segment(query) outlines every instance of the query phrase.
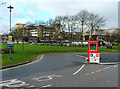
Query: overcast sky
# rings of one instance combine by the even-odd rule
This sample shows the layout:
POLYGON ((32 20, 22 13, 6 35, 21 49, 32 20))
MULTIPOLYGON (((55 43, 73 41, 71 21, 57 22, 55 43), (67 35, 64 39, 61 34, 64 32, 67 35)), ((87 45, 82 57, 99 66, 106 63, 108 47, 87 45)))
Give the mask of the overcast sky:
POLYGON ((3 2, 7 2, 6 4, 2 5, 0 5, 0 29, 0 33, 8 32, 9 30, 9 9, 7 7, 11 5, 15 8, 12 11, 12 26, 13 26, 18 23, 25 23, 29 21, 31 22, 35 22, 37 20, 41 20, 46 21, 50 18, 54 18, 55 16, 66 15, 74 15, 81 10, 88 10, 89 12, 93 12, 99 14, 105 18, 106 20, 106 26, 104 28, 108 29, 111 28, 117 28, 118 26, 118 1, 120 0, 0 0, 0 4, 3 2))

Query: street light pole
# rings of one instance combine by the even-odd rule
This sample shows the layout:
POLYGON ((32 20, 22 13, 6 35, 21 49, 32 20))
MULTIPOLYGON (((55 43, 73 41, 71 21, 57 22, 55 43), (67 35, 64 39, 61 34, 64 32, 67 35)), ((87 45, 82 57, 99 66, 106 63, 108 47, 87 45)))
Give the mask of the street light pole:
MULTIPOLYGON (((10 4, 10 6, 6 8, 10 9, 10 37, 11 35, 11 12, 13 8, 10 4)), ((12 47, 10 47, 10 61, 11 59, 11 53, 12 47)))

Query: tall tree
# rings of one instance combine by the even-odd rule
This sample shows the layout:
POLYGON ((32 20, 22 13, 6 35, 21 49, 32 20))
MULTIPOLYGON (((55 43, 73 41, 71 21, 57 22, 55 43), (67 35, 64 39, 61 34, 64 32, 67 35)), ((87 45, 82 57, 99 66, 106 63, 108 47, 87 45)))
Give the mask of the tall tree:
POLYGON ((69 33, 68 37, 69 39, 69 44, 70 42, 71 41, 73 40, 72 37, 73 32, 75 32, 74 25, 75 27, 75 17, 73 16, 66 16, 65 19, 66 17, 65 22, 67 24, 67 28, 69 33))
POLYGON ((83 33, 85 29, 84 30, 84 26, 86 26, 87 25, 89 12, 87 10, 83 10, 78 13, 77 14, 75 18, 76 18, 76 22, 77 20, 79 24, 81 28, 80 27, 80 32, 82 32, 81 37, 82 42, 81 43, 81 47, 83 44, 83 33))
POLYGON ((23 37, 24 33, 23 35, 24 31, 24 25, 26 24, 16 24, 15 27, 17 31, 17 35, 19 39, 17 40, 21 39, 19 40, 22 40, 23 49, 24 51, 24 35, 23 37))
POLYGON ((104 17, 99 15, 100 14, 89 13, 89 17, 88 22, 87 24, 91 31, 91 39, 89 40, 94 40, 92 38, 92 34, 94 30, 102 27, 105 26, 105 21, 104 17))
POLYGON ((59 35, 60 39, 59 37, 60 41, 60 42, 62 46, 62 42, 65 28, 66 24, 65 26, 65 19, 67 19, 63 16, 56 16, 55 18, 54 25, 58 28, 59 32, 59 35))

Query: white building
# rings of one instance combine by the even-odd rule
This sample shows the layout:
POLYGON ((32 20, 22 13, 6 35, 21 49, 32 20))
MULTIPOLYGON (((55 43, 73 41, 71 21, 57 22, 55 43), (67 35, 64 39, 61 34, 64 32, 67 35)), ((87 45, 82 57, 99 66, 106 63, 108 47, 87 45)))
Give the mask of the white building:
MULTIPOLYGON (((95 29, 92 33, 92 37, 94 40, 105 39, 105 35, 106 37, 108 33, 110 37, 111 36, 112 36, 113 33, 117 34, 120 29, 116 28, 113 28, 109 29, 95 29)), ((86 31, 88 32, 84 32, 83 37, 84 35, 84 40, 90 40, 91 36, 91 31, 86 31)))

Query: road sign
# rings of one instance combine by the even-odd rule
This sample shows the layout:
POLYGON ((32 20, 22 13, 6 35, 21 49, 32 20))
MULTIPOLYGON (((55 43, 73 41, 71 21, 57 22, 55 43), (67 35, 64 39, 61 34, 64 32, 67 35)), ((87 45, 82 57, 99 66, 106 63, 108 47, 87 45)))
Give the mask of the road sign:
POLYGON ((93 63, 99 63, 100 62, 99 59, 100 58, 99 55, 101 54, 97 53, 90 53, 90 62, 93 63), (92 55, 92 56, 91 57, 91 55, 92 55))
POLYGON ((12 41, 12 36, 9 36, 9 41, 12 41))
POLYGON ((93 57, 93 54, 91 52, 90 56, 93 57))
POLYGON ((100 61, 99 62, 100 56, 99 57, 100 54, 98 52, 98 47, 99 49, 98 45, 99 47, 98 43, 100 42, 96 41, 88 41, 88 61, 92 63, 99 63, 100 61))
POLYGON ((7 41, 7 46, 9 47, 13 47, 14 43, 13 45, 13 41, 7 41))

